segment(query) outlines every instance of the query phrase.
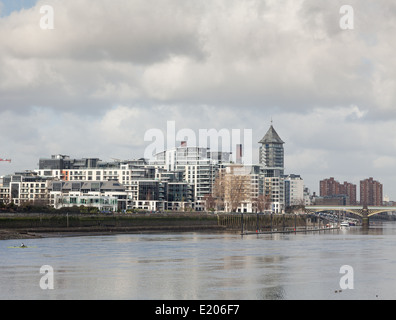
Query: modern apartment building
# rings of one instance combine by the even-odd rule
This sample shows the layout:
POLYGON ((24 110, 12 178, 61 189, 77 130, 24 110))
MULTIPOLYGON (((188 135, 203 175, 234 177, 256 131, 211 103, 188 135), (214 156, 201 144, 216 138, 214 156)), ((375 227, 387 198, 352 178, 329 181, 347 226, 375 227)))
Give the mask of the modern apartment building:
POLYGON ((127 201, 127 194, 124 187, 119 182, 113 181, 76 181, 72 182, 68 181, 52 181, 48 183, 49 202, 54 208, 58 209, 63 207, 84 206, 97 208, 100 211, 114 211, 126 209, 127 201))
POLYGON ((47 187, 49 179, 39 176, 35 172, 27 171, 25 172, 18 172, 14 174, 3 177, 3 184, 0 195, 0 199, 4 204, 8 204, 12 202, 19 206, 25 203, 29 202, 44 205, 48 204, 49 199, 48 196, 47 187))
POLYGON ((284 212, 285 205, 292 205, 304 198, 302 177, 295 175, 284 175, 284 143, 272 125, 260 142, 259 164, 246 166, 243 163, 243 147, 240 143, 236 146, 235 163, 231 161, 231 152, 223 152, 213 151, 206 147, 190 146, 185 142, 178 147, 158 153, 151 161, 143 159, 122 161, 118 159, 108 162, 95 158, 73 159, 69 156, 60 154, 39 159, 39 169, 23 176, 17 174, 5 177, 0 192, 0 201, 13 202, 18 205, 25 201, 33 201, 44 200, 57 208, 61 206, 88 205, 97 207, 101 210, 119 210, 138 209, 154 211, 163 210, 190 210, 202 211, 206 209, 207 197, 213 195, 215 181, 219 172, 227 172, 227 181, 230 187, 237 181, 242 182, 243 196, 236 207, 231 198, 235 190, 231 187, 227 190, 225 211, 256 212, 266 210, 271 210, 276 213, 284 212), (264 210, 262 203, 264 198, 266 203, 264 210))
POLYGON ((193 186, 193 193, 195 198, 194 209, 198 211, 204 211, 206 202, 203 198, 207 195, 212 194, 214 182, 218 169, 222 167, 224 163, 229 163, 230 157, 230 153, 224 152, 212 152, 207 148, 192 146, 187 146, 187 143, 182 143, 181 146, 168 150, 156 154, 154 160, 150 162, 151 165, 171 172, 181 172, 184 180, 193 186))
POLYGON ((64 155, 54 155, 49 159, 40 159, 39 167, 36 171, 38 175, 51 179, 66 182, 86 183, 93 182, 102 183, 106 181, 120 183, 126 191, 126 201, 118 201, 118 210, 139 209, 153 211, 165 210, 177 208, 179 210, 183 210, 189 208, 194 208, 194 193, 193 186, 185 180, 185 176, 183 171, 169 171, 160 166, 150 165, 147 161, 143 159, 123 161, 117 159, 113 162, 104 162, 97 158, 72 159, 68 156, 64 155))
POLYGON ((261 145, 259 151, 259 163, 261 167, 261 177, 264 181, 264 195, 270 198, 272 211, 276 213, 284 212, 285 204, 284 183, 283 179, 284 173, 284 141, 279 136, 272 125, 270 127, 265 135, 259 142, 261 145))
POLYGON ((272 125, 271 125, 269 129, 263 138, 259 142, 261 145, 259 151, 259 162, 262 166, 265 171, 264 174, 268 177, 273 177, 280 176, 284 175, 284 142, 279 136, 272 125))
POLYGON ((270 199, 271 205, 270 209, 275 213, 282 213, 285 207, 284 196, 284 182, 282 176, 270 177, 261 176, 261 179, 264 179, 264 195, 268 197, 270 199))
POLYGON ((147 167, 147 163, 144 159, 123 161, 115 159, 115 162, 104 162, 99 159, 95 158, 72 159, 66 155, 54 155, 49 159, 43 158, 39 160, 39 169, 35 171, 41 176, 55 178, 64 181, 101 181, 116 180, 122 183, 128 183, 128 181, 138 179, 142 177, 146 178, 150 177, 154 178, 155 170, 156 169, 147 167))
POLYGON ((283 177, 284 182, 285 206, 286 207, 298 205, 305 205, 304 198, 304 181, 301 177, 300 175, 291 174, 283 177))

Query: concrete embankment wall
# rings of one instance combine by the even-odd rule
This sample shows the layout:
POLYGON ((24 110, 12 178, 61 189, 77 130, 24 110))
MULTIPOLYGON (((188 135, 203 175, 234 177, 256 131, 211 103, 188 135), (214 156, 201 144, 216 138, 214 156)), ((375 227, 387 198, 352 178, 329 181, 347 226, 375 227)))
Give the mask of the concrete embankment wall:
POLYGON ((157 231, 173 231, 216 230, 240 231, 243 223, 243 231, 282 229, 288 228, 310 226, 312 225, 312 221, 304 215, 303 216, 289 215, 266 215, 244 214, 242 219, 242 214, 220 214, 188 213, 184 214, 176 213, 168 213, 166 214, 142 214, 120 215, 96 215, 72 214, 4 214, 0 215, 0 229, 33 229, 38 232, 58 232, 63 229, 66 231, 71 231, 76 228, 83 228, 89 231, 114 230, 115 231, 148 231, 152 230, 157 231))
POLYGON ((218 226, 218 219, 215 215, 197 214, 156 214, 146 215, 142 214, 128 215, 64 215, 42 214, 35 214, 19 215, 0 215, 0 228, 5 229, 33 229, 43 228, 48 229, 52 228, 56 229, 61 228, 115 228, 138 227, 167 227, 198 226, 218 226))

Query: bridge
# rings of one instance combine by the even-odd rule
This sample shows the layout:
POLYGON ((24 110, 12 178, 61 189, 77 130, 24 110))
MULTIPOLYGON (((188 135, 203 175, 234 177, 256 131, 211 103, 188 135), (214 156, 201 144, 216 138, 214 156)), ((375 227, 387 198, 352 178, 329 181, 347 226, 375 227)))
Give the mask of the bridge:
POLYGON ((369 227, 369 218, 374 215, 381 213, 390 212, 396 211, 396 207, 386 206, 332 206, 328 206, 306 206, 304 210, 308 213, 316 213, 328 211, 337 211, 348 212, 356 215, 362 218, 363 227, 369 227))

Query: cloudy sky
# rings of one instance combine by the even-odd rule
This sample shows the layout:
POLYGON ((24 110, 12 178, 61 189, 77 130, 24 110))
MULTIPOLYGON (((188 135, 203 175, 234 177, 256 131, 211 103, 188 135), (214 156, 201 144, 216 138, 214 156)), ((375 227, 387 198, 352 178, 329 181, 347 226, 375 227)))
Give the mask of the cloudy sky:
POLYGON ((141 158, 150 142, 144 141, 145 132, 154 128, 166 133, 167 121, 175 121, 176 130, 188 128, 198 133, 198 129, 253 129, 253 157, 258 160, 258 142, 268 130, 272 118, 275 129, 285 142, 286 173, 300 174, 311 191, 318 191, 319 180, 332 176, 341 182, 348 181, 358 184, 361 179, 373 177, 383 183, 385 194, 396 201, 396 37, 396 3, 391 0, 348 0, 354 11, 353 29, 344 30, 340 26, 342 1, 310 0, 113 0, 0 0, 0 158, 11 158, 13 163, 0 162, 0 175, 27 169, 36 169, 39 158, 61 153, 76 157, 98 157, 103 160, 141 158), (50 5, 54 12, 54 29, 44 29, 39 26, 46 12, 40 13, 40 7, 50 5))

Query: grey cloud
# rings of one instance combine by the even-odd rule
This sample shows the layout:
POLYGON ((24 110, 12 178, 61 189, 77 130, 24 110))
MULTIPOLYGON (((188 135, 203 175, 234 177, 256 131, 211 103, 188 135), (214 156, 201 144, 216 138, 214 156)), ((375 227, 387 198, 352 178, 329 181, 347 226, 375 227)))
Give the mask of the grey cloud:
POLYGON ((144 105, 189 103, 199 105, 219 105, 233 107, 272 108, 304 112, 309 108, 356 104, 388 111, 393 97, 394 83, 390 80, 394 72, 384 67, 390 54, 361 40, 367 29, 369 12, 360 10, 363 6, 356 3, 357 13, 364 26, 348 33, 338 29, 340 2, 293 1, 280 4, 269 1, 214 1, 209 4, 197 1, 118 1, 114 3, 106 0, 96 1, 94 6, 90 1, 54 1, 56 29, 49 32, 38 29, 37 8, 0 20, 0 38, 3 45, 0 51, 0 60, 4 66, 0 72, 0 90, 7 105, 13 101, 10 92, 20 92, 16 105, 28 104, 50 106, 62 110, 66 108, 86 110, 104 109, 109 105, 140 102, 144 105))
POLYGON ((45 3, 54 7, 54 15, 55 29, 50 31, 40 29, 38 23, 41 17, 38 13, 38 9, 42 3, 37 4, 35 8, 4 19, 0 24, 0 36, 3 46, 2 50, 19 59, 68 59, 88 61, 101 60, 127 61, 138 64, 148 64, 163 60, 173 55, 187 55, 199 58, 202 54, 197 29, 199 21, 198 6, 194 1, 168 1, 136 0, 132 1, 120 0, 116 1, 100 0, 94 2, 86 0, 74 0, 66 1, 52 0, 45 3))
POLYGON ((346 31, 339 29, 341 1, 294 0, 288 1, 221 0, 205 1, 166 1, 51 0, 44 3, 55 6, 55 31, 42 31, 38 26, 40 1, 35 8, 0 19, 0 116, 9 123, 3 127, 7 133, 1 140, 5 154, 20 160, 29 157, 30 165, 20 162, 20 168, 31 168, 39 156, 47 156, 53 153, 68 153, 72 156, 88 156, 130 158, 142 156, 145 146, 143 139, 145 131, 152 128, 166 129, 166 121, 175 119, 177 128, 253 129, 253 147, 267 130, 272 116, 278 132, 286 142, 287 166, 293 173, 302 174, 311 188, 317 188, 315 180, 331 175, 358 177, 361 172, 391 180, 384 172, 391 171, 396 143, 393 133, 395 122, 396 65, 393 58, 395 45, 393 13, 396 7, 391 1, 349 1, 355 10, 355 29, 346 31), (14 125, 21 129, 8 139, 14 125))

